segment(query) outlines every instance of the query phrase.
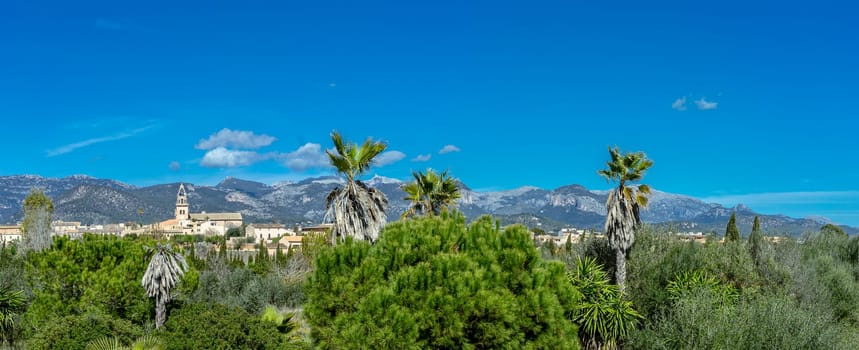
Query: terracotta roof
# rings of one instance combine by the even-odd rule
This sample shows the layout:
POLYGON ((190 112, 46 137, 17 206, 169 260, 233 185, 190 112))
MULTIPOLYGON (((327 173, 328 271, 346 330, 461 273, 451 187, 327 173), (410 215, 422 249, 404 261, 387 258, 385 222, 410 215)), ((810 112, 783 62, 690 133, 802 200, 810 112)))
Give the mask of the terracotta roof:
POLYGON ((179 220, 175 219, 169 219, 171 220, 166 220, 159 223, 160 226, 175 226, 179 224, 179 220))
POLYGON ((189 217, 193 220, 203 221, 207 220, 216 221, 239 221, 243 219, 241 213, 192 213, 189 217))
POLYGON ((256 229, 271 229, 275 228, 278 229, 286 229, 285 225, 281 224, 252 224, 247 227, 252 227, 256 229))

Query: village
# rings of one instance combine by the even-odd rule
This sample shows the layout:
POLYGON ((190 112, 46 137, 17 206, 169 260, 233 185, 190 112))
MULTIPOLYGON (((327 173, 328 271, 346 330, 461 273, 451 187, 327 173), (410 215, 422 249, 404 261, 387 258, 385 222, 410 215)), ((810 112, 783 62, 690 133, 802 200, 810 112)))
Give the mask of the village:
MULTIPOLYGON (((279 223, 255 223, 245 224, 241 212, 209 212, 191 213, 187 193, 184 185, 180 184, 176 198, 175 217, 156 223, 145 225, 133 222, 86 225, 79 221, 66 221, 56 220, 51 223, 51 235, 78 238, 85 233, 101 235, 110 235, 122 237, 132 235, 153 235, 168 238, 197 235, 204 238, 211 237, 230 236, 227 241, 227 248, 232 250, 249 251, 256 251, 260 243, 264 243, 270 252, 274 253, 278 247, 285 250, 300 249, 304 236, 329 232, 332 224, 324 224, 309 226, 296 225, 292 227, 279 223), (240 235, 231 235, 236 232, 244 233, 240 235)), ((23 235, 21 224, 0 226, 0 245, 22 239, 23 235)))

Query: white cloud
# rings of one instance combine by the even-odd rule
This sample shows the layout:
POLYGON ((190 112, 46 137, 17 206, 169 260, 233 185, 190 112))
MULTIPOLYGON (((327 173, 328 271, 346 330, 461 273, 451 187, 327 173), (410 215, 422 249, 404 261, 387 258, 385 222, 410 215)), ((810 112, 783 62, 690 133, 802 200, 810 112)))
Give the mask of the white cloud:
POLYGON ((143 127, 106 136, 93 138, 55 148, 47 151, 47 156, 52 157, 69 153, 81 148, 100 143, 120 140, 134 136, 154 127, 156 125, 149 125, 143 127))
POLYGON ((455 152, 460 152, 460 148, 454 145, 446 145, 437 153, 441 154, 445 154, 455 152))
POLYGON ((308 143, 289 153, 283 154, 278 156, 285 166, 291 170, 296 171, 304 171, 313 168, 321 168, 330 166, 329 159, 328 157, 322 149, 320 144, 312 143, 308 143))
POLYGON ((695 101, 695 103, 697 106, 699 110, 712 110, 717 108, 718 104, 717 102, 707 101, 706 100, 704 96, 700 99, 695 101))
POLYGON ((118 30, 124 29, 123 28, 123 24, 119 22, 101 18, 98 18, 95 23, 95 27, 103 29, 118 30))
POLYGON ((380 167, 392 164, 397 162, 401 160, 407 156, 404 153, 399 151, 390 151, 379 154, 374 160, 373 164, 380 167))
POLYGON ((804 205, 842 203, 847 204, 859 202, 859 191, 800 191, 798 192, 776 192, 715 196, 700 198, 704 201, 718 203, 725 205, 733 205, 741 203, 752 206, 757 205, 778 204, 787 205, 800 204, 804 205))
POLYGON ((679 98, 672 103, 672 108, 679 111, 685 111, 687 110, 686 103, 686 97, 684 96, 680 98, 679 98))
POLYGON ((217 147, 217 148, 207 151, 200 164, 205 167, 216 168, 230 168, 247 166, 268 158, 268 156, 259 154, 252 151, 248 151, 230 150, 223 147, 217 147))
POLYGON ((215 149, 219 147, 227 147, 241 149, 256 149, 267 146, 274 142, 276 138, 264 134, 260 135, 255 134, 251 131, 235 131, 225 128, 218 132, 209 136, 209 138, 200 140, 195 147, 202 150, 208 150, 215 149))
POLYGON ((177 161, 173 161, 169 163, 168 168, 172 171, 176 171, 180 169, 181 168, 181 164, 177 161))
POLYGON ((118 31, 146 32, 146 29, 131 20, 125 19, 118 20, 114 19, 99 18, 95 21, 94 26, 99 29, 118 31))
POLYGON ((432 156, 431 154, 426 154, 424 155, 419 155, 412 159, 411 161, 414 162, 426 162, 430 160, 432 156))

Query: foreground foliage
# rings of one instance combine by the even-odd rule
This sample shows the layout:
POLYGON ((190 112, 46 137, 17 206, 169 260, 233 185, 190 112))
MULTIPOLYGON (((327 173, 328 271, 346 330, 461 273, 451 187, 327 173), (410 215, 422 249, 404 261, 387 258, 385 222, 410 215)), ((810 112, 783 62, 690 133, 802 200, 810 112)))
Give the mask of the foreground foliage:
POLYGON ((578 347, 576 327, 568 318, 576 308, 580 295, 566 279, 563 263, 541 261, 525 227, 513 226, 502 231, 486 216, 467 226, 464 217, 458 214, 442 214, 442 216, 397 222, 386 227, 376 245, 351 240, 321 253, 316 262, 316 270, 308 282, 305 311, 312 328, 311 336, 319 348, 523 348, 569 349, 578 347))
POLYGON ((608 276, 594 258, 585 257, 578 260, 574 269, 567 273, 571 283, 582 293, 583 297, 573 315, 573 321, 579 325, 579 335, 581 342, 586 349, 619 349, 620 340, 626 337, 634 328, 643 317, 634 309, 630 301, 624 300, 623 295, 618 286, 610 283, 608 276))

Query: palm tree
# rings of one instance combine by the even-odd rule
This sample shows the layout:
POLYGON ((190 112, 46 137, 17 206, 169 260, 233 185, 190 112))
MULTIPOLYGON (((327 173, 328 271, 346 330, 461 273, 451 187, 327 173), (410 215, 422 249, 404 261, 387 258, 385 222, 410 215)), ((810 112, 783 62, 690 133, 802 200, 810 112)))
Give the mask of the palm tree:
POLYGON ((402 218, 418 215, 437 215, 456 204, 456 200, 460 198, 460 192, 456 180, 448 175, 448 171, 445 171, 440 174, 429 168, 426 173, 420 172, 413 172, 413 176, 416 180, 401 187, 408 194, 404 199, 410 201, 411 205, 407 211, 402 214, 402 218))
POLYGON ((617 188, 609 192, 606 204, 607 215, 604 229, 611 247, 616 251, 616 281, 622 292, 625 288, 626 268, 626 255, 633 243, 635 230, 640 226, 641 221, 639 211, 647 206, 648 201, 646 195, 651 192, 649 186, 643 184, 633 187, 626 184, 641 180, 648 169, 653 165, 653 161, 649 160, 643 152, 638 152, 621 154, 618 148, 609 148, 611 160, 605 163, 609 167, 598 172, 609 181, 615 181, 619 184, 617 188))
POLYGON ((375 242, 378 238, 379 233, 386 223, 385 207, 388 201, 384 193, 369 186, 356 178, 368 170, 375 157, 384 151, 387 146, 381 142, 375 142, 369 137, 361 146, 345 142, 337 131, 332 131, 331 137, 335 147, 335 152, 328 150, 326 152, 331 163, 340 174, 345 177, 346 182, 343 186, 333 189, 326 198, 326 221, 333 221, 332 242, 336 242, 338 238, 343 241, 348 237, 375 242))
POLYGON ((142 284, 148 296, 156 298, 156 328, 160 328, 166 320, 166 304, 172 298, 171 292, 178 284, 184 273, 188 268, 185 258, 177 252, 173 251, 170 244, 164 245, 159 244, 154 248, 147 248, 151 254, 153 254, 142 280, 142 284))
POLYGON ((0 348, 4 342, 8 342, 11 346, 15 341, 16 335, 18 328, 18 320, 21 312, 25 311, 26 302, 22 291, 10 291, 5 288, 0 288, 0 348))

